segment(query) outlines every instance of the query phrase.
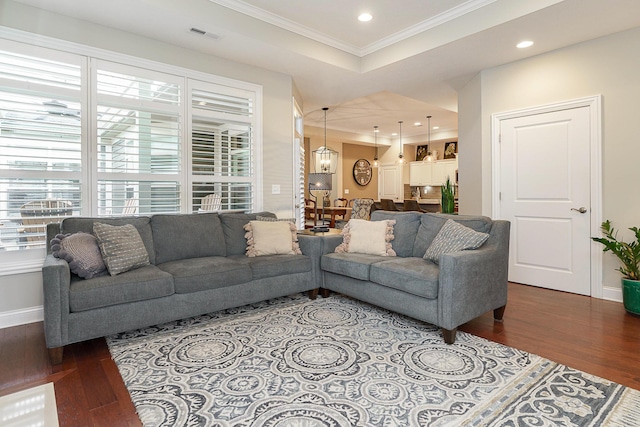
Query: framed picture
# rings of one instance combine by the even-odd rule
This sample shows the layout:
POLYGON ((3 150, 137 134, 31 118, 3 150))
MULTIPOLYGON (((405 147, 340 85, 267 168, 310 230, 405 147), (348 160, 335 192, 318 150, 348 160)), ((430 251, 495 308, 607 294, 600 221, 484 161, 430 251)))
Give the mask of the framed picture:
POLYGON ((444 152, 444 159, 452 159, 456 158, 457 148, 457 141, 455 142, 447 142, 445 143, 444 152))
POLYGON ((419 145, 421 146, 417 146, 416 153, 416 161, 422 161, 428 154, 428 145, 419 145))

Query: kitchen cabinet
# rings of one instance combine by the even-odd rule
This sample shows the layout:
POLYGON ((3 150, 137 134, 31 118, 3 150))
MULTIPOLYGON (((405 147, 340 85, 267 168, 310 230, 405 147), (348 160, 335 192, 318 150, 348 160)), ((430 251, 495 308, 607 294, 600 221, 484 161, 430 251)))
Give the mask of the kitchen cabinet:
POLYGON ((458 168, 458 163, 457 159, 453 159, 449 160, 440 160, 433 162, 410 162, 410 186, 435 186, 444 185, 448 176, 454 184, 455 183, 456 175, 456 171, 458 168))
POLYGON ((410 170, 410 186, 421 186, 430 185, 431 177, 431 163, 415 162, 410 162, 409 166, 410 170))
POLYGON ((433 164, 431 180, 432 181, 431 185, 444 185, 447 179, 450 178, 450 181, 455 184, 457 164, 457 160, 447 160, 437 161, 433 164))

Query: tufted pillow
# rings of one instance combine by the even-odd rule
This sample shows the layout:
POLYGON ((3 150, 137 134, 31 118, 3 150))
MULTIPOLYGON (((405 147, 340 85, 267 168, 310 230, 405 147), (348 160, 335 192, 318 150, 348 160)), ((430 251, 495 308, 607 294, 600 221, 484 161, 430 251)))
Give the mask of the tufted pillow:
POLYGON ((70 270, 82 278, 89 279, 108 274, 106 267, 103 261, 102 256, 95 237, 90 234, 82 232, 71 234, 58 234, 51 241, 51 245, 52 255, 57 258, 64 259, 69 265, 70 270))
POLYGON ((93 226, 94 233, 96 237, 104 262, 111 276, 114 276, 121 273, 150 264, 148 253, 138 231, 135 226, 128 224, 120 226, 114 226, 96 222, 93 226))
POLYGON ((453 220, 448 219, 442 227, 425 253, 424 258, 432 261, 437 264, 441 254, 479 248, 488 240, 489 234, 476 231, 470 228, 460 224, 453 220))
POLYGON ((335 252, 340 253, 355 253, 384 256, 397 256, 390 242, 394 239, 393 230, 396 220, 369 221, 361 219, 350 219, 342 231, 343 238, 343 242, 335 248, 335 252))
POLYGON ((294 223, 287 221, 262 221, 254 220, 243 226, 246 232, 245 237, 247 241, 246 256, 253 257, 265 255, 286 254, 302 254, 298 243, 296 227, 294 223))

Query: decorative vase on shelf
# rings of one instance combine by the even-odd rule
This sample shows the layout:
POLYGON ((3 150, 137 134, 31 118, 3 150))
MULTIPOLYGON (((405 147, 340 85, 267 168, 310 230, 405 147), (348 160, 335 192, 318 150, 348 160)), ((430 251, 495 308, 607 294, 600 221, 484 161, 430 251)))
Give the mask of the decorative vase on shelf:
POLYGON ((442 213, 448 213, 452 214, 455 210, 455 189, 448 176, 448 178, 444 185, 441 186, 441 203, 442 213))

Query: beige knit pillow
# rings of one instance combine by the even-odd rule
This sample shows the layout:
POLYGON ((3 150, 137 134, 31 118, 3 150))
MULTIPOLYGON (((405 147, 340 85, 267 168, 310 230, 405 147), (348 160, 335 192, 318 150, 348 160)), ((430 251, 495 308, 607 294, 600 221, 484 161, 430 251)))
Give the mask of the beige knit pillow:
POLYGON ((361 219, 350 219, 341 233, 343 236, 343 243, 337 246, 334 252, 341 253, 355 253, 384 256, 396 256, 395 252, 392 248, 391 242, 394 238, 393 231, 396 220, 369 221, 361 219))
POLYGON ((253 257, 266 255, 287 254, 302 254, 298 242, 296 225, 288 221, 251 221, 243 227, 246 232, 245 237, 247 241, 247 245, 246 256, 253 257))

